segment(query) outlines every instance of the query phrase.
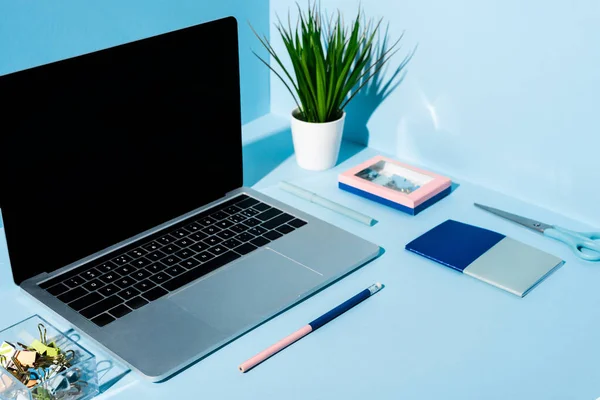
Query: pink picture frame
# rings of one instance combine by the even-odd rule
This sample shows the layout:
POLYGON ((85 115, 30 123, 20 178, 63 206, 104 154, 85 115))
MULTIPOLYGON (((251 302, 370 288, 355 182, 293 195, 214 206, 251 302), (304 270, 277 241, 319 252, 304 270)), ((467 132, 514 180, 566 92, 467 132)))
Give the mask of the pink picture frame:
POLYGON ((412 209, 413 209, 450 187, 452 182, 449 178, 382 156, 376 156, 340 174, 338 178, 339 182, 357 189, 412 209), (432 178, 425 184, 410 193, 404 193, 391 189, 357 176, 358 173, 381 161, 392 164, 404 169, 432 178))

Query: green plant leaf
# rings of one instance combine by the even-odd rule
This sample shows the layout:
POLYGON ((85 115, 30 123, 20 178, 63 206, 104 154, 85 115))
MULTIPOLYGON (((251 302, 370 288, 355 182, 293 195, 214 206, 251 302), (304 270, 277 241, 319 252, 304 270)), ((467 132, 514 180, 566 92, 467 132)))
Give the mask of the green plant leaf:
MULTIPOLYGON (((267 39, 266 38, 261 38, 251 25, 250 26, 251 29, 257 37, 262 45, 266 48, 270 55, 275 59, 278 64, 282 69, 294 87, 295 91, 298 92, 298 88, 295 83, 293 79, 286 69, 267 39)), ((281 76, 277 74, 280 79, 287 85, 287 83, 281 76)), ((264 62, 264 60, 260 57, 253 51, 256 56, 264 62)), ((271 68, 269 64, 266 65, 274 72, 277 72, 272 68, 271 68)))
MULTIPOLYGON (((291 67, 286 67, 266 36, 261 37, 251 28, 271 58, 272 66, 261 57, 254 53, 284 84, 296 103, 302 119, 309 122, 327 122, 339 118, 340 114, 357 93, 368 85, 368 91, 375 87, 379 94, 379 86, 383 84, 383 94, 394 88, 389 81, 384 85, 379 75, 391 58, 398 51, 397 46, 402 36, 386 50, 387 30, 381 51, 375 41, 379 34, 382 18, 377 21, 367 20, 360 7, 356 15, 347 26, 344 21, 344 17, 340 11, 328 15, 322 11, 320 3, 308 1, 308 6, 304 9, 297 3, 298 16, 294 27, 289 10, 286 25, 277 17, 276 27, 290 62, 291 67)), ((401 72, 415 52, 405 57, 393 73, 392 80, 401 72)))
POLYGON ((258 58, 258 59, 266 65, 271 71, 275 73, 277 77, 281 80, 288 90, 289 91, 298 107, 300 107, 300 105, 293 92, 288 84, 278 72, 274 69, 261 57, 254 52, 253 52, 258 58))

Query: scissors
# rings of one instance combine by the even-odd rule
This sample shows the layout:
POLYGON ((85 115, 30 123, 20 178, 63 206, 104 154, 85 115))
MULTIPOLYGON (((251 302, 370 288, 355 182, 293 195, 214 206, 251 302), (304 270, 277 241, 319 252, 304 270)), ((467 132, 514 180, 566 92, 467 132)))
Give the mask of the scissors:
POLYGON ((575 255, 581 259, 588 261, 600 261, 600 232, 579 232, 573 231, 557 226, 550 225, 487 206, 476 203, 474 205, 479 208, 526 227, 532 230, 562 242, 571 248, 575 255))

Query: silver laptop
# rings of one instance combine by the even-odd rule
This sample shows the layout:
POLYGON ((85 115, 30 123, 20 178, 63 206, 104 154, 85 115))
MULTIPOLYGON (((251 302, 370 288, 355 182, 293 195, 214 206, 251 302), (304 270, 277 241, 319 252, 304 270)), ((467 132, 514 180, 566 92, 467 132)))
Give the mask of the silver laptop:
POLYGON ((380 247, 243 186, 237 22, 229 17, 0 77, 0 93, 5 100, 0 123, 0 203, 14 282, 137 372, 156 382, 165 379, 379 255, 380 247))

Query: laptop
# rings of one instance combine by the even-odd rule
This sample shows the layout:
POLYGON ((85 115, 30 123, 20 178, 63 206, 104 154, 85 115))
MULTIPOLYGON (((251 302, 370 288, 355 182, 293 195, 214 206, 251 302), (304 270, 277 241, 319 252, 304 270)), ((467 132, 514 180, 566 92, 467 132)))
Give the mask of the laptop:
POLYGON ((14 282, 21 288, 138 373, 155 382, 162 381, 378 256, 380 247, 243 185, 241 116, 237 24, 232 16, 21 71, 0 77, 0 94, 4 99, 0 124, 0 204, 14 282))

